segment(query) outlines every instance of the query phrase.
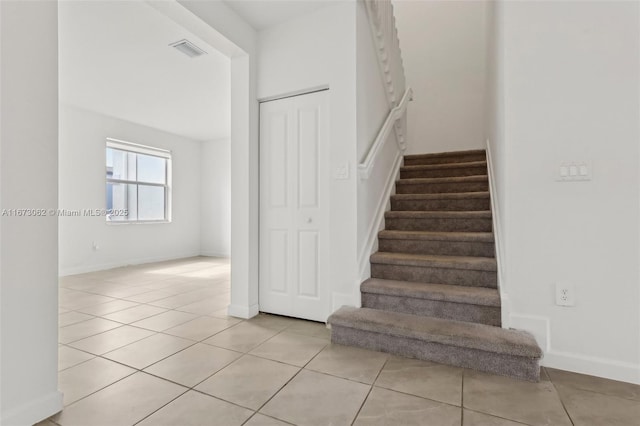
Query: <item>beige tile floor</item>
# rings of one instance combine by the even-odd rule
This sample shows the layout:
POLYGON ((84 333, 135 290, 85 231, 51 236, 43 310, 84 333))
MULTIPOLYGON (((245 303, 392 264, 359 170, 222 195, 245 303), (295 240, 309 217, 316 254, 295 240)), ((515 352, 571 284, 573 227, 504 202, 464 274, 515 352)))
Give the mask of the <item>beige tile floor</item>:
POLYGON ((370 351, 330 344, 330 333, 322 324, 262 314, 246 322, 226 316, 226 306, 229 302, 229 265, 226 260, 200 257, 65 277, 60 280, 59 384, 65 395, 63 412, 40 424, 71 426, 163 425, 172 426, 209 425, 432 425, 436 426, 595 425, 640 425, 640 386, 636 386, 552 369, 543 369, 540 383, 529 383, 428 362, 406 359, 370 351))

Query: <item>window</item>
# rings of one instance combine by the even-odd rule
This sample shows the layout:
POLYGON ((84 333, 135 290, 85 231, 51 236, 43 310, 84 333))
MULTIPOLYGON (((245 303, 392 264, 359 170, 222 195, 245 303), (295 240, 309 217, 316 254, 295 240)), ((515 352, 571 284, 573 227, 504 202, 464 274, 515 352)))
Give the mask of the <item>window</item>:
POLYGON ((120 223, 143 222, 163 222, 170 221, 170 195, 171 155, 170 151, 119 141, 108 138, 106 146, 106 196, 107 222, 120 223))

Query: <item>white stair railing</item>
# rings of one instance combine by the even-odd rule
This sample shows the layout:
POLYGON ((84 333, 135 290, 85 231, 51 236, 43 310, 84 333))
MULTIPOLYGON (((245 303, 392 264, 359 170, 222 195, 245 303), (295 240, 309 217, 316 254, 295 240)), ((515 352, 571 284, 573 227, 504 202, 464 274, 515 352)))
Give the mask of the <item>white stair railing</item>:
MULTIPOLYGON (((412 96, 412 89, 408 88, 399 104, 391 110, 365 158, 358 166, 359 174, 361 178, 365 179, 369 178, 373 167, 374 161, 377 156, 380 149, 390 135, 393 128, 398 132, 398 123, 406 124, 406 113, 408 104, 412 96)), ((400 151, 404 151, 405 148, 400 146, 400 143, 398 143, 400 151)))
POLYGON ((392 4, 391 0, 364 0, 372 35, 377 52, 379 68, 385 85, 385 92, 390 110, 389 114, 384 124, 369 150, 364 160, 358 165, 359 175, 362 179, 367 179, 370 175, 377 154, 380 150, 381 145, 385 143, 389 135, 389 127, 392 127, 395 133, 398 149, 403 152, 406 148, 406 130, 407 126, 406 111, 408 101, 412 99, 411 87, 407 89, 399 41, 392 4))
POLYGON ((406 84, 398 34, 395 21, 393 6, 390 0, 360 0, 365 7, 374 46, 388 104, 389 112, 383 124, 358 167, 360 181, 358 185, 359 209, 358 220, 363 222, 367 231, 363 233, 364 241, 359 241, 358 256, 357 254, 359 275, 353 291, 359 295, 360 283, 370 277, 370 269, 369 256, 375 251, 378 231, 383 227, 384 215, 389 206, 389 198, 393 191, 407 142, 407 107, 414 93, 406 84), (391 146, 385 145, 389 143, 393 135, 396 142, 391 146), (392 158, 382 158, 383 154, 392 158))

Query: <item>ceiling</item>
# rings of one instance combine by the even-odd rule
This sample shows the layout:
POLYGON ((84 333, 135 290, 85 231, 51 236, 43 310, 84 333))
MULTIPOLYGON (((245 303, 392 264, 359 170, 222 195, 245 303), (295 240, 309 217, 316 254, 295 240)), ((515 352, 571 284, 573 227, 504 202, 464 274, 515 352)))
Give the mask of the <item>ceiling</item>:
POLYGON ((60 102, 197 140, 210 140, 228 137, 230 132, 230 62, 228 58, 144 2, 124 1, 60 1, 59 7, 60 102), (190 58, 168 45, 186 38, 205 51, 206 55, 190 58))
POLYGON ((259 31, 264 29, 284 22, 288 20, 302 15, 307 14, 324 7, 335 4, 341 0, 225 0, 225 3, 231 8, 254 28, 259 31))

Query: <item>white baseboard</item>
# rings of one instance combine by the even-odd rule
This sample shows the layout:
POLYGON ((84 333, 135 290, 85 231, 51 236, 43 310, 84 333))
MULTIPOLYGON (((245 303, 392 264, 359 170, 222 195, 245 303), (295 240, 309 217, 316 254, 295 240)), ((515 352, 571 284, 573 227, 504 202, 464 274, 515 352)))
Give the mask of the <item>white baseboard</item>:
POLYGON ((521 314, 510 314, 511 328, 528 331, 532 333, 544 353, 541 365, 548 367, 584 374, 637 384, 640 384, 640 365, 621 361, 590 356, 581 354, 558 351, 553 349, 550 333, 550 319, 546 317, 521 314))
POLYGON ((503 267, 505 260, 503 249, 501 223, 499 203, 495 179, 495 173, 490 141, 487 138, 486 145, 487 166, 489 185, 491 212, 492 210, 492 225, 494 238, 497 269, 497 281, 499 292, 501 298, 502 314, 502 327, 507 328, 511 327, 510 323, 508 290, 503 267))
POLYGON ((508 294, 504 293, 500 293, 501 305, 500 307, 501 311, 501 324, 502 328, 512 328, 511 322, 511 318, 510 301, 508 294))
POLYGON ((171 255, 139 258, 129 259, 120 261, 97 264, 68 267, 60 267, 59 272, 59 276, 66 276, 99 271, 132 265, 136 265, 180 259, 200 256, 201 254, 199 250, 198 251, 183 253, 178 253, 171 255))
POLYGON ((552 351, 546 353, 541 365, 548 367, 616 380, 640 385, 640 364, 627 363, 609 359, 585 356, 580 354, 552 351))
POLYGON ((210 257, 223 258, 230 258, 230 253, 214 251, 201 250, 200 252, 200 256, 210 257))
POLYGON ((229 316, 246 319, 248 319, 258 315, 259 311, 259 304, 255 304, 250 306, 236 305, 229 305, 227 311, 229 316))
POLYGON ((512 313, 509 318, 510 328, 527 331, 533 335, 536 341, 544 353, 547 353, 550 349, 549 319, 545 317, 532 315, 520 314, 514 314, 512 313))
POLYGON ((0 422, 3 426, 30 426, 43 420, 59 412, 63 409, 63 394, 59 391, 55 391, 43 397, 20 406, 3 413, 0 422))

